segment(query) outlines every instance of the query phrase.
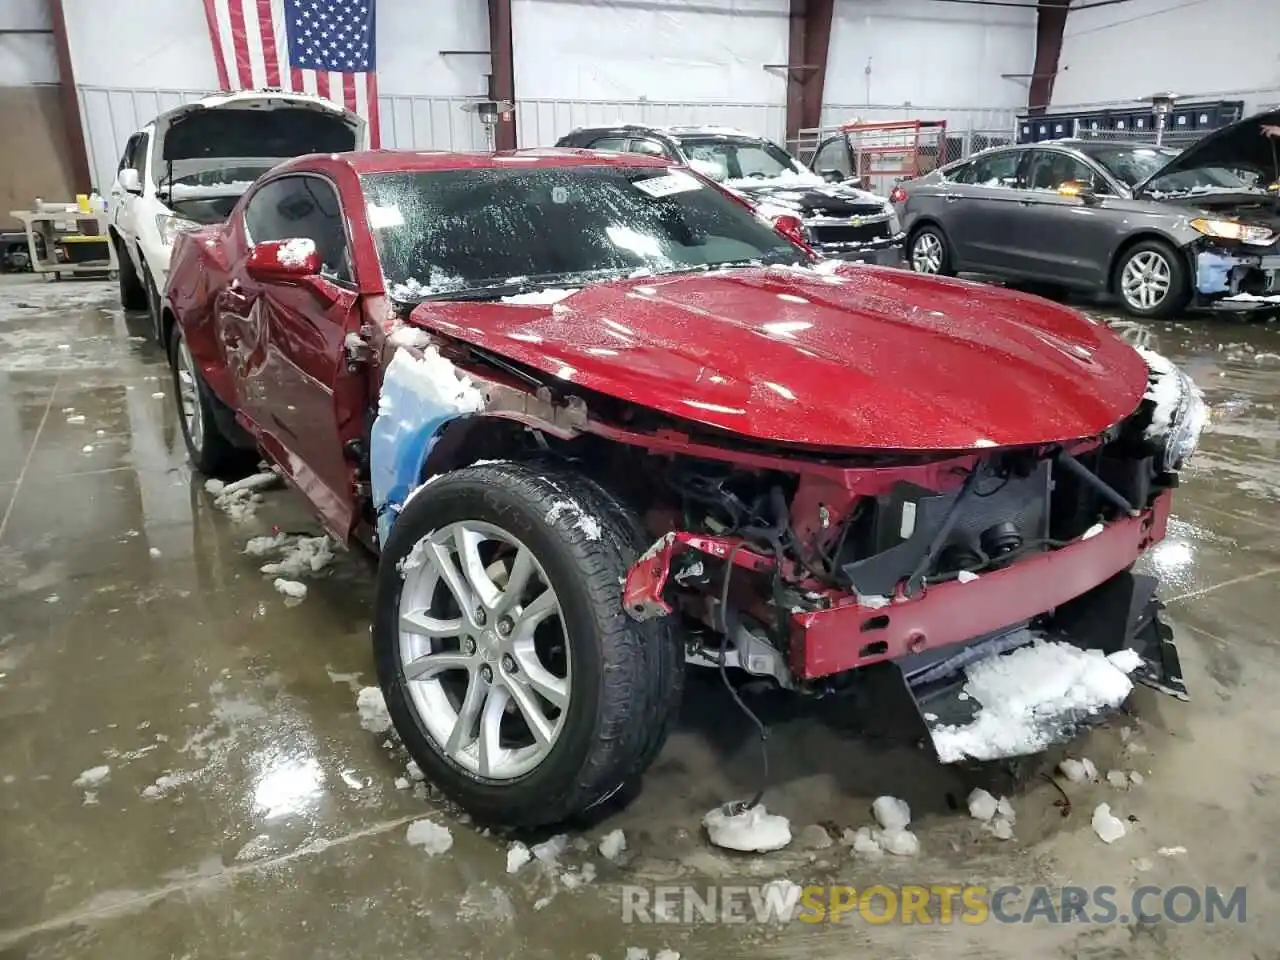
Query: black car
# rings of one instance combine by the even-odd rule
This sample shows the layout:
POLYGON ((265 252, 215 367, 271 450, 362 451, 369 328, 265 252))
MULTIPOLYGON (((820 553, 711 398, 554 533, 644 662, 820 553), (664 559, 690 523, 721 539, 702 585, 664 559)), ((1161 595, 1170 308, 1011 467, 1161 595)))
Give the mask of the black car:
POLYGON ((963 270, 1117 296, 1128 312, 1145 317, 1165 317, 1189 306, 1243 311, 1280 309, 1280 111, 1274 110, 1221 128, 1182 151, 1149 144, 1084 140, 1059 140, 991 150, 897 186, 891 196, 908 235, 908 262, 918 272, 951 274, 963 270))
POLYGON ((763 217, 791 215, 802 220, 806 241, 825 257, 895 265, 901 262, 903 236, 893 206, 884 198, 849 184, 830 182, 812 172, 781 147, 766 139, 723 127, 703 126, 659 127, 625 124, 577 129, 560 139, 555 146, 662 156, 685 165, 748 199, 763 217))

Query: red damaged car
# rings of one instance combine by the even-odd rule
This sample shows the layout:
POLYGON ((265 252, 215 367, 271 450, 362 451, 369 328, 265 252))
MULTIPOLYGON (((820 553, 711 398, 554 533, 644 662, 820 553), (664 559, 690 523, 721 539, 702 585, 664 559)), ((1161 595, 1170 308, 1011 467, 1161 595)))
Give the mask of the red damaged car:
POLYGON ((544 149, 491 156, 385 152, 303 157, 276 167, 244 195, 227 221, 179 238, 163 315, 187 446, 201 472, 230 471, 251 450, 269 457, 338 539, 359 541, 381 555, 373 633, 378 675, 398 733, 427 776, 480 818, 519 826, 556 822, 601 803, 642 772, 658 753, 678 708, 686 661, 768 678, 801 696, 867 688, 909 696, 944 762, 1035 753, 1120 704, 1136 679, 1185 697, 1178 659, 1150 579, 1130 569, 1164 534, 1178 468, 1195 447, 1206 411, 1196 386, 1160 356, 1140 353, 1100 324, 1034 296, 885 268, 827 263, 708 180, 659 160, 632 155, 544 149))

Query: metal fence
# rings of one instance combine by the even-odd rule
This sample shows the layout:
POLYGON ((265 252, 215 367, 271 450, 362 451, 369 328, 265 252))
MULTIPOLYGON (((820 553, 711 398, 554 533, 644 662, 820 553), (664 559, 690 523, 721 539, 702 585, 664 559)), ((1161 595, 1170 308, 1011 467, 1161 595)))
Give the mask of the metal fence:
POLYGON ((1158 141, 1162 145, 1181 149, 1191 145, 1211 131, 1205 130, 1189 130, 1169 129, 1161 133, 1152 129, 1094 129, 1076 121, 1071 135, 1080 139, 1114 141, 1137 144, 1153 144, 1158 141))

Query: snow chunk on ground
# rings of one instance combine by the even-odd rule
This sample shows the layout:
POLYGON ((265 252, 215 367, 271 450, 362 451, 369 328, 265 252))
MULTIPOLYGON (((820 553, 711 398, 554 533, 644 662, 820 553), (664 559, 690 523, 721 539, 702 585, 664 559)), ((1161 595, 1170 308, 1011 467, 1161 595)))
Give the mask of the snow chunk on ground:
POLYGON ((1145 781, 1144 775, 1137 771, 1131 771, 1128 775, 1130 783, 1135 786, 1141 786, 1145 781))
POLYGON ((1132 672, 1142 665, 1142 657, 1137 651, 1131 648, 1127 648, 1108 655, 1107 658, 1112 665, 1127 674, 1132 672))
POLYGON ((162 555, 161 551, 155 547, 150 547, 149 550, 149 555, 153 558, 160 558, 162 555))
POLYGON ((532 858, 532 852, 523 842, 515 841, 508 848, 506 859, 506 873, 515 874, 522 867, 530 862, 532 858))
POLYGON ((975 788, 968 797, 968 808, 972 818, 985 822, 989 822, 995 817, 998 806, 998 800, 987 791, 981 788, 975 788))
POLYGON ((383 733, 391 729, 392 724, 381 689, 373 686, 365 686, 358 692, 356 702, 362 728, 374 733, 383 733))
POLYGON ((73 782, 73 786, 84 789, 96 787, 107 780, 110 774, 110 765, 102 765, 90 768, 80 773, 73 782))
POLYGON ((393 392, 413 395, 421 406, 431 409, 453 410, 458 413, 471 413, 480 410, 484 403, 484 396, 464 374, 460 374, 455 365, 441 355, 436 347, 428 346, 419 357, 398 349, 386 369, 382 393, 379 402, 379 416, 393 415, 393 403, 387 389, 389 384, 399 388, 393 392))
POLYGON ((957 581, 963 584, 972 582, 979 579, 980 575, 971 571, 966 570, 962 570, 957 573, 957 581))
POLYGON ((764 805, 757 805, 741 813, 729 815, 718 806, 704 815, 703 822, 712 844, 727 849, 746 852, 765 852, 782 849, 791 842, 790 822, 784 817, 768 813, 764 805))
POLYGON ((426 819, 413 822, 409 825, 406 835, 406 840, 410 845, 422 847, 428 855, 433 856, 446 852, 453 845, 453 836, 447 827, 426 819))
POLYGON ((306 598, 308 590, 306 585, 300 582, 277 577, 273 582, 273 586, 276 591, 286 597, 286 599, 300 601, 306 598))
POLYGON ((315 537, 299 537, 293 542, 285 546, 280 560, 265 564, 260 568, 264 574, 295 579, 305 575, 318 573, 330 565, 334 559, 332 543, 327 535, 315 537))
POLYGON ((425 776, 418 764, 414 761, 410 760, 406 765, 406 774, 410 780, 417 782, 425 780, 425 776))
POLYGON ((890 796, 880 796, 873 802, 872 811, 875 818, 882 828, 886 830, 902 829, 909 825, 911 818, 909 805, 903 800, 890 796))
POLYGON ((224 483, 214 480, 207 480, 205 486, 206 490, 214 495, 214 504, 236 522, 240 522, 250 519, 256 511, 259 491, 281 484, 280 476, 273 471, 264 471, 231 483, 224 483))
POLYGON ((1093 830, 1104 843, 1110 844, 1126 835, 1126 829, 1124 823, 1112 814, 1108 803, 1100 803, 1094 811, 1091 822, 1093 830))
POLYGON ((1092 761, 1087 758, 1076 759, 1068 758, 1060 762, 1058 766, 1059 772, 1070 781, 1077 783, 1097 780, 1098 772, 1092 761))
POLYGON ((1129 783, 1129 778, 1127 773, 1122 770, 1112 770, 1107 773, 1106 778, 1109 785, 1118 789, 1123 789, 1128 787, 1129 783))
POLYGON ((243 554, 254 557, 262 557, 274 553, 288 545, 291 538, 289 534, 279 533, 273 536, 258 536, 252 538, 246 543, 243 554))
POLYGON ((622 829, 615 829, 603 837, 599 842, 598 849, 601 856, 611 861, 616 860, 626 849, 626 838, 622 829))
POLYGON ((402 324, 396 327, 387 338, 391 346, 421 349, 430 344, 430 336, 426 331, 416 327, 402 324))
POLYGON ((530 848, 533 857, 545 865, 553 867, 557 864, 558 858, 568 848, 568 839, 566 835, 562 834, 553 837, 543 842, 535 845, 530 848))
POLYGON ((857 854, 872 857, 880 856, 883 852, 870 827, 864 826, 859 828, 854 835, 852 842, 853 851, 857 854))
POLYGON ((1159 856, 1170 857, 1184 855, 1188 852, 1186 846, 1162 846, 1156 851, 1159 856))
POLYGON ((394 781, 394 785, 397 790, 407 790, 410 786, 410 781, 405 777, 397 777, 394 781))
POLYGON ((899 856, 913 856, 919 853, 919 842, 915 834, 904 828, 881 830, 876 838, 882 850, 888 853, 899 856))
POLYGON ((981 708, 969 725, 938 727, 932 733, 935 747, 943 763, 957 762, 967 756, 980 761, 1036 753, 1048 746, 1060 731, 1063 722, 1077 722, 1094 713, 1118 707, 1133 689, 1127 674, 1098 650, 1082 650, 1070 644, 1036 639, 1033 643, 965 667, 967 680, 962 693, 977 700, 981 708))
POLYGON ((188 772, 181 772, 177 773, 167 773, 161 776, 157 780, 142 791, 142 797, 149 799, 159 799, 178 787, 194 779, 195 774, 188 772))
POLYGON ((533 305, 550 305, 555 304, 578 292, 578 288, 563 289, 549 288, 500 298, 501 302, 510 304, 533 305))

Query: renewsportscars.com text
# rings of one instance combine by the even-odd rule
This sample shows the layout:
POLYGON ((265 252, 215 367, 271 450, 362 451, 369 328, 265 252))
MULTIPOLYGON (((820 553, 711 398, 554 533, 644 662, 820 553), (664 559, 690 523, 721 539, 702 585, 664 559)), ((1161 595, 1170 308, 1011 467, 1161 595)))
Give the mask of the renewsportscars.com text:
POLYGON ((862 888, 838 885, 797 885, 786 880, 751 886, 623 886, 622 891, 622 918, 624 923, 826 923, 863 922, 871 924, 1015 924, 1244 923, 1246 916, 1246 888, 1142 885, 1124 893, 1113 886, 1080 887, 952 885, 873 885, 862 888))

